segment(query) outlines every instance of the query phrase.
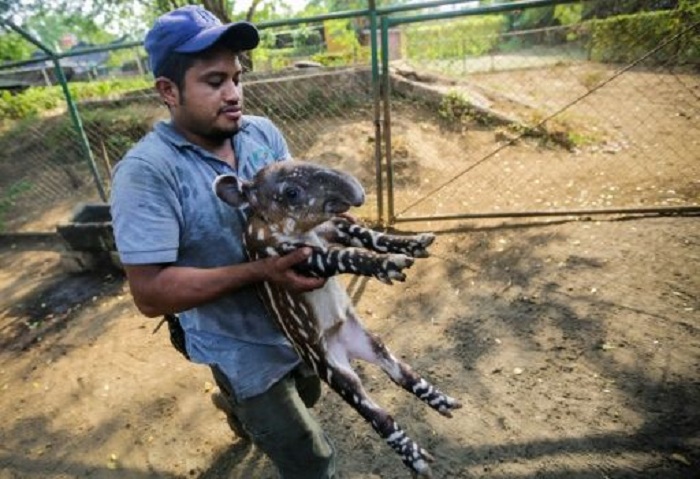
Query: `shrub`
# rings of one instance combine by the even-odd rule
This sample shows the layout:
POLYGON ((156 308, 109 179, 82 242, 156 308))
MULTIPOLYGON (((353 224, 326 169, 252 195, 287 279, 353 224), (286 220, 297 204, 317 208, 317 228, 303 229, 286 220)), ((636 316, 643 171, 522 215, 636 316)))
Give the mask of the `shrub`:
MULTIPOLYGON (((643 12, 631 15, 622 15, 599 20, 591 20, 589 23, 591 34, 590 55, 592 60, 604 62, 625 63, 633 62, 655 48, 660 44, 689 26, 700 21, 700 3, 692 6, 683 6, 676 10, 648 12, 643 12)), ((677 63, 700 62, 700 41, 696 35, 688 33, 658 51, 650 59, 660 64, 672 60, 677 63)))
MULTIPOLYGON (((32 87, 19 94, 14 95, 6 91, 0 93, 0 118, 11 119, 15 120, 32 117, 65 105, 65 97, 61 87, 56 85, 47 87, 32 87)), ((74 102, 93 99, 115 98, 129 92, 142 90, 151 86, 152 80, 144 78, 130 78, 128 79, 114 79, 90 82, 72 82, 67 85, 74 102)))
POLYGON ((425 60, 460 59, 466 56, 481 55, 489 52, 498 44, 500 33, 504 31, 507 25, 506 17, 490 15, 478 18, 466 18, 419 25, 410 25, 402 28, 404 43, 404 54, 410 58, 425 60))

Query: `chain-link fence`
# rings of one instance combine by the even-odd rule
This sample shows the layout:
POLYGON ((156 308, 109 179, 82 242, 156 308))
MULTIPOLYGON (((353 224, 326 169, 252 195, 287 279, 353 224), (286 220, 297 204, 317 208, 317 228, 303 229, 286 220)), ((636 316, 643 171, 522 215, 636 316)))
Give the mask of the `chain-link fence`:
POLYGON ((150 126, 142 122, 146 107, 141 104, 136 108, 121 109, 134 92, 119 99, 108 99, 106 95, 121 96, 123 92, 146 87, 152 82, 145 77, 145 53, 140 44, 123 44, 82 50, 88 53, 76 54, 68 50, 59 57, 43 44, 50 54, 37 51, 37 59, 18 61, 0 68, 1 103, 2 115, 0 122, 0 231, 53 231, 57 222, 68 220, 73 208, 80 202, 99 202, 106 198, 111 164, 150 126), (106 72, 113 56, 117 63, 106 72))
MULTIPOLYGON (((140 44, 104 46, 102 60, 118 55, 122 63, 117 67, 98 72, 96 66, 78 74, 72 67, 70 52, 57 55, 64 70, 58 73, 51 57, 39 62, 20 61, 0 69, 6 92, 3 97, 4 115, 0 140, 0 219, 3 231, 53 231, 57 222, 66 221, 78 203, 104 201, 109 193, 110 171, 131 146, 149 131, 154 123, 168 117, 168 112, 154 92, 144 48, 140 44), (64 73, 79 116, 74 117, 59 84, 64 73), (36 101, 27 102, 27 96, 34 93, 36 101)), ((324 144, 338 143, 332 133, 344 123, 353 123, 366 144, 374 144, 373 95, 369 37, 363 30, 367 22, 362 12, 346 12, 335 18, 304 22, 296 21, 261 27, 261 46, 243 61, 248 70, 244 77, 246 114, 267 116, 282 129, 294 157, 304 157, 335 163, 338 158, 324 148, 324 144)), ((374 151, 360 161, 370 171, 374 170, 374 151)), ((369 176, 368 189, 371 196, 373 179, 369 176)), ((362 173, 358 168, 346 165, 357 173, 362 173)))
MULTIPOLYGON (((261 26, 262 44, 251 56, 252 71, 244 76, 247 113, 268 116, 283 129, 293 155, 332 164, 358 175, 371 197, 363 216, 384 218, 382 178, 388 187, 388 219, 400 221, 416 217, 513 216, 536 214, 567 214, 624 209, 698 207, 700 186, 698 143, 699 76, 698 7, 684 3, 678 9, 598 20, 584 17, 594 2, 522 2, 472 9, 471 2, 449 1, 422 5, 435 8, 442 4, 457 4, 454 11, 431 10, 427 15, 407 17, 404 11, 421 5, 344 13, 333 19, 298 19, 261 26), (382 19, 387 79, 381 98, 373 75, 370 27, 374 12, 382 19)), ((5 231, 53 230, 56 223, 66 219, 77 202, 102 201, 109 190, 109 169, 167 112, 153 92, 142 45, 118 44, 58 54, 79 115, 73 116, 63 94, 53 59, 1 66, 4 107, 0 144, 0 220, 5 231), (12 102, 22 89, 33 101, 12 102)))
POLYGON ((599 19, 585 18, 585 12, 594 10, 599 2, 577 2, 572 5, 526 8, 485 8, 418 17, 391 19, 386 26, 401 39, 401 57, 391 60, 390 144, 386 152, 393 173, 390 217, 398 219, 587 214, 614 211, 631 211, 696 209, 700 202, 700 77, 697 70, 700 59, 700 5, 681 4, 678 9, 599 19))

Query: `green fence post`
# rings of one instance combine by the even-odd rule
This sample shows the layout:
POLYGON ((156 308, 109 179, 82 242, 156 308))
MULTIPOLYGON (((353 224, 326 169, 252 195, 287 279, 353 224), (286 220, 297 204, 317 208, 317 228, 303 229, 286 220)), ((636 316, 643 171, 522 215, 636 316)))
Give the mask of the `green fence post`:
POLYGON ((54 52, 19 26, 8 20, 0 19, 0 21, 19 34, 28 41, 36 46, 50 57, 54 65, 67 105, 72 122, 79 136, 80 144, 88 161, 101 201, 107 201, 107 197, 103 187, 102 180, 96 165, 79 113, 70 93, 65 75, 61 66, 59 58, 54 52))
POLYGON ((80 115, 70 93, 65 75, 58 59, 54 57, 53 61, 56 67, 56 71, 65 97, 72 121, 76 130, 79 135, 81 146, 87 159, 101 200, 105 202, 108 200, 102 183, 102 179, 96 165, 80 115))

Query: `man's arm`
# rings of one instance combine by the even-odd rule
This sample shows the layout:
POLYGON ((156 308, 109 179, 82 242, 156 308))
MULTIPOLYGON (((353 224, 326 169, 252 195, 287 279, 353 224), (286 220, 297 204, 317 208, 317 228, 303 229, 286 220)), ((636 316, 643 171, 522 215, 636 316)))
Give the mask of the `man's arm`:
POLYGON ((311 253, 310 249, 302 248, 284 256, 267 258, 257 261, 208 269, 167 265, 125 265, 125 269, 134 301, 140 312, 149 317, 153 317, 181 312, 214 300, 237 289, 263 281, 276 283, 290 290, 300 292, 309 291, 323 286, 325 279, 301 276, 292 269, 294 265, 307 259, 311 253))

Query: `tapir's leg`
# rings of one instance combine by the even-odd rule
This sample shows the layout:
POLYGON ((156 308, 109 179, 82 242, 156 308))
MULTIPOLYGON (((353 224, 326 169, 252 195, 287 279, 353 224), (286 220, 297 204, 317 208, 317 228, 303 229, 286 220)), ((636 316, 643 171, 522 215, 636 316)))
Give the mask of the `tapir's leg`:
POLYGON ((362 385, 360 379, 351 367, 345 344, 334 335, 327 341, 327 361, 320 376, 350 405, 367 421, 371 424, 374 429, 401 458, 404 463, 418 475, 422 477, 433 477, 428 463, 433 461, 433 457, 410 438, 405 432, 385 410, 371 400, 362 385))
POLYGON ((330 277, 338 274, 345 273, 374 277, 385 283, 391 284, 393 280, 404 281, 406 277, 402 271, 413 264, 414 259, 404 254, 381 254, 361 248, 351 247, 332 246, 324 248, 302 244, 282 243, 268 253, 285 254, 301 247, 308 247, 311 251, 311 256, 304 262, 295 265, 295 269, 303 274, 320 277, 330 277))
POLYGON ((344 323, 339 335, 348 351, 351 359, 357 358, 380 366, 390 377, 396 383, 419 398, 441 414, 447 417, 452 417, 452 410, 463 407, 460 402, 445 394, 421 377, 406 364, 394 357, 388 349, 377 336, 365 330, 357 318, 351 314, 351 318, 344 323))
POLYGON ((433 233, 425 233, 410 235, 394 235, 381 232, 356 224, 342 218, 336 218, 330 221, 331 227, 325 224, 319 228, 319 232, 331 242, 336 242, 347 245, 366 248, 376 252, 405 254, 415 258, 422 258, 430 256, 427 249, 434 241, 435 237, 433 233))

